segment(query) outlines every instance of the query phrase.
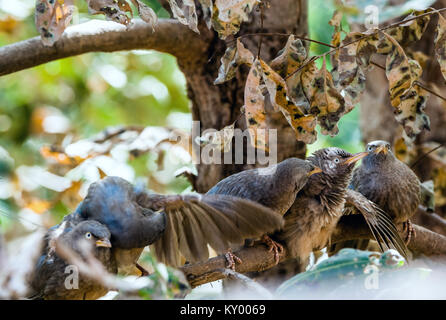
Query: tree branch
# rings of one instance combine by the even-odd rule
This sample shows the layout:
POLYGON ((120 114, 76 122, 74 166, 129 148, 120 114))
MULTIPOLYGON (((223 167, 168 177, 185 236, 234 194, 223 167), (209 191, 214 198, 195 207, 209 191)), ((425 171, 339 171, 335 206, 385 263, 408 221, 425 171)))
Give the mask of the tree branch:
MULTIPOLYGON (((189 265, 185 265, 181 269, 186 276, 190 284, 193 288, 203 284, 225 278, 221 270, 226 268, 227 262, 223 254, 207 261, 189 265)), ((257 244, 252 247, 243 248, 233 253, 242 259, 243 263, 236 266, 236 272, 243 273, 267 270, 275 266, 274 253, 269 251, 265 245, 261 244, 257 244)), ((411 241, 407 247, 414 253, 421 253, 426 256, 442 255, 446 255, 446 237, 436 233, 417 225, 413 225, 416 235, 411 241)), ((369 229, 360 215, 344 216, 339 223, 332 237, 332 243, 348 240, 359 239, 374 239, 369 229)), ((289 259, 286 249, 284 247, 284 253, 280 259, 280 263, 289 259)))
POLYGON ((137 49, 152 49, 171 54, 177 57, 181 66, 187 66, 193 64, 204 56, 203 54, 207 47, 206 39, 195 33, 186 26, 173 19, 160 19, 153 34, 150 25, 140 20, 136 19, 127 27, 114 22, 98 20, 93 20, 67 28, 63 36, 51 47, 44 46, 39 37, 29 39, 0 48, 0 76, 8 74, 55 60, 91 52, 108 52, 137 49))

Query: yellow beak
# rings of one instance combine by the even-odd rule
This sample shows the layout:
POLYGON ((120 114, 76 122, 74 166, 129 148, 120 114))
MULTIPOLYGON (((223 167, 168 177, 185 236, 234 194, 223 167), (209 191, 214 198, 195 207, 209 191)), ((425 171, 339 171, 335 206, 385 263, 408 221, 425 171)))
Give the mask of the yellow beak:
POLYGON ((110 239, 100 239, 96 241, 96 247, 102 247, 111 248, 112 246, 110 241, 108 240, 110 239))
POLYGON ((388 152, 388 150, 386 146, 385 145, 381 145, 377 148, 376 148, 374 152, 377 154, 382 153, 384 153, 386 155, 388 152))
POLYGON ((363 158, 369 154, 366 152, 359 152, 361 153, 357 153, 350 157, 345 160, 344 163, 345 164, 349 165, 350 164, 355 163, 363 158))
POLYGON ((314 174, 322 172, 322 169, 318 167, 315 167, 314 169, 307 173, 309 174, 306 175, 310 176, 314 174))

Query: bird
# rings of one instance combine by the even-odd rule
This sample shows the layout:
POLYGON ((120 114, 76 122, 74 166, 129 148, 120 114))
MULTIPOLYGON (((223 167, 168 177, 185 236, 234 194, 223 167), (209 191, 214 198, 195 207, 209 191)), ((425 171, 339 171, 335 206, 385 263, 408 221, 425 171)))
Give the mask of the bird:
POLYGON ((95 220, 107 226, 111 233, 112 252, 118 266, 118 272, 124 274, 133 273, 136 267, 145 275, 145 270, 136 263, 145 246, 151 245, 151 249, 158 261, 174 267, 182 265, 185 260, 191 263, 207 260, 209 256, 208 245, 218 252, 225 251, 230 252, 231 247, 241 245, 246 238, 258 238, 265 233, 280 229, 283 225, 283 217, 272 210, 256 202, 234 196, 203 194, 165 195, 157 194, 140 187, 136 187, 120 177, 107 177, 90 185, 86 198, 78 207, 72 219, 95 220))
POLYGON ((421 200, 421 184, 416 174, 404 163, 395 157, 393 153, 389 142, 380 140, 370 142, 366 146, 367 156, 363 159, 362 163, 353 173, 351 184, 351 188, 362 194, 377 205, 390 216, 395 224, 403 223, 407 231, 406 244, 410 242, 410 240, 414 233, 410 218, 416 213, 421 200))
MULTIPOLYGON (((232 195, 255 201, 267 206, 284 216, 285 224, 283 228, 268 235, 278 248, 285 247, 289 256, 293 258, 300 258, 304 262, 313 250, 324 247, 327 243, 339 219, 343 214, 347 189, 355 163, 368 154, 364 152, 353 154, 349 153, 339 148, 331 147, 318 150, 305 160, 294 158, 287 159, 270 168, 253 169, 244 171, 228 177, 218 183, 207 193, 232 195)), ((398 233, 388 218, 378 213, 365 210, 360 210, 374 234, 380 233, 382 229, 386 230, 391 238, 398 237, 398 233)), ((357 200, 352 203, 358 204, 357 200)))
POLYGON ((109 290, 100 283, 79 273, 77 286, 67 286, 67 280, 70 273, 67 268, 71 265, 59 254, 58 246, 62 245, 81 257, 85 256, 85 249, 90 250, 94 257, 102 263, 108 272, 112 273, 116 273, 116 265, 113 261, 110 239, 111 235, 107 227, 97 221, 89 220, 75 224, 63 225, 63 232, 55 239, 54 234, 61 232, 60 225, 55 226, 46 233, 45 238, 45 244, 41 255, 36 264, 30 283, 31 291, 29 295, 29 299, 38 300, 87 300, 96 299, 105 295, 109 290))
MULTIPOLYGON (((307 182, 310 176, 321 172, 321 169, 313 164, 309 161, 293 157, 284 160, 279 163, 263 168, 258 168, 246 170, 229 176, 219 182, 206 193, 209 195, 229 195, 251 200, 270 208, 282 216, 286 213, 293 203, 298 192, 307 182)), ((262 237, 262 241, 268 245, 270 251, 274 251, 276 264, 283 249, 281 244, 274 241, 265 233, 262 237)))

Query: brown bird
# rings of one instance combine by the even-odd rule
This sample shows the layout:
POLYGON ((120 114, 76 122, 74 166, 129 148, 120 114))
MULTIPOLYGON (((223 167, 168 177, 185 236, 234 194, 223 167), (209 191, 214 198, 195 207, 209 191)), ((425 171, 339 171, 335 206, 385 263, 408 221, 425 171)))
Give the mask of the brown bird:
POLYGON ((109 291, 103 285, 79 273, 79 278, 76 286, 67 286, 67 278, 71 275, 67 270, 68 264, 64 259, 60 257, 55 241, 83 257, 85 253, 84 248, 92 250, 92 255, 103 264, 108 272, 116 273, 116 266, 113 260, 111 251, 110 232, 105 226, 95 221, 83 221, 75 225, 65 226, 64 231, 56 240, 53 234, 58 232, 59 225, 48 231, 46 235, 46 243, 41 256, 37 262, 30 284, 32 291, 30 295, 30 299, 61 300, 86 300, 96 299, 106 294, 109 291), (87 247, 81 245, 84 241, 87 247))
MULTIPOLYGON (((232 175, 222 180, 207 192, 208 195, 229 195, 251 200, 261 204, 272 209, 276 212, 283 216, 292 205, 297 194, 307 182, 311 175, 321 172, 321 169, 316 166, 309 161, 296 158, 289 158, 277 164, 264 168, 260 168, 243 171, 232 175)), ((282 245, 272 240, 268 235, 264 234, 262 239, 275 254, 276 261, 278 262, 280 253, 283 251, 282 245)), ((231 256, 226 258, 231 261, 231 256)))
POLYGON ((406 242, 409 242, 413 233, 413 229, 409 220, 416 212, 420 203, 421 192, 420 181, 414 172, 405 164, 396 158, 392 152, 390 143, 383 141, 372 141, 365 147, 368 154, 363 160, 361 165, 354 171, 351 185, 353 189, 361 193, 367 198, 375 203, 390 216, 395 224, 404 223, 407 230, 406 242))
POLYGON ((209 255, 208 245, 218 252, 227 250, 236 245, 241 245, 245 239, 259 237, 265 233, 274 231, 283 227, 283 217, 272 210, 253 201, 232 196, 191 194, 187 195, 163 195, 152 193, 140 188, 136 188, 125 180, 117 177, 108 177, 91 185, 86 198, 77 210, 77 214, 71 219, 91 219, 103 223, 110 230, 114 257, 117 262, 120 273, 133 273, 135 266, 144 273, 143 269, 136 263, 145 246, 152 245, 153 252, 159 261, 176 267, 182 264, 182 256, 191 263, 208 259, 209 255))
MULTIPOLYGON (((326 245, 333 230, 343 213, 347 188, 355 163, 368 154, 362 153, 353 155, 339 148, 327 148, 316 151, 308 160, 290 159, 283 161, 272 168, 248 170, 229 177, 219 182, 209 193, 233 195, 259 202, 284 215, 285 225, 283 229, 270 236, 280 249, 281 244, 285 245, 291 257, 300 258, 305 260, 314 249, 321 248, 326 245), (319 170, 320 174, 312 174, 319 170)), ((379 214, 365 210, 360 210, 370 227, 377 233, 382 229, 386 229, 391 237, 395 236, 396 230, 389 219, 379 214)), ((358 204, 357 200, 352 203, 358 204)))

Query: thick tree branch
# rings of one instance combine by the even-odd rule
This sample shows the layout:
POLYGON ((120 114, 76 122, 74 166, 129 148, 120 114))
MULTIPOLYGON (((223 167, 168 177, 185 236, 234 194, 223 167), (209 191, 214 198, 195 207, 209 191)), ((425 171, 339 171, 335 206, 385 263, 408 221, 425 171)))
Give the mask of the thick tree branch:
MULTIPOLYGON (((227 263, 225 256, 221 255, 204 262, 184 266, 181 268, 193 288, 203 284, 225 278, 221 270, 226 267, 227 263)), ((266 246, 261 243, 252 247, 245 248, 233 253, 242 259, 243 263, 236 266, 236 271, 242 273, 260 271, 266 270, 275 266, 274 256, 274 252, 269 252, 266 246)), ((408 246, 411 251, 415 253, 421 253, 426 256, 431 256, 446 255, 446 237, 436 233, 417 225, 413 225, 416 235, 411 241, 408 246)), ((351 215, 343 218, 339 223, 332 237, 332 243, 348 240, 359 239, 374 239, 363 219, 360 215, 351 215)), ((286 250, 279 260, 282 262, 289 259, 286 250)))
POLYGON ((111 52, 123 50, 142 49, 152 49, 172 54, 178 58, 180 65, 186 68, 202 57, 207 47, 206 39, 195 33, 186 26, 175 20, 161 18, 153 34, 150 25, 140 20, 135 19, 129 27, 113 22, 98 20, 93 20, 67 28, 63 36, 51 47, 43 46, 39 36, 0 48, 0 76, 8 74, 55 60, 91 52, 111 52))

